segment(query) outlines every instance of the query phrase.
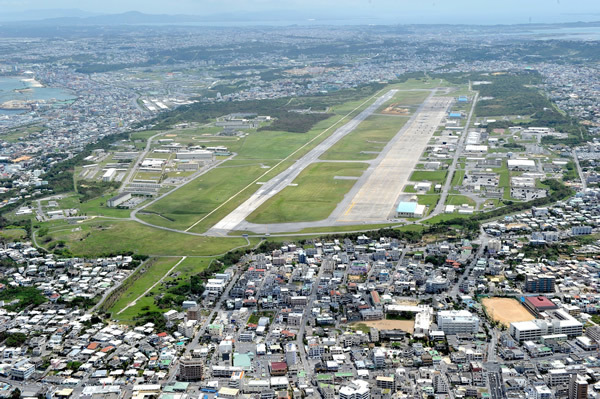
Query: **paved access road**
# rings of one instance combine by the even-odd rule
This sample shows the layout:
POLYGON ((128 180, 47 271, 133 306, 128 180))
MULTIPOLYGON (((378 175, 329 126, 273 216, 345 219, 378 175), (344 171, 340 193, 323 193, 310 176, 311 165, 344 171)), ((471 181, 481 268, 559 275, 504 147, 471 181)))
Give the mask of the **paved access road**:
POLYGON ((233 230, 240 224, 253 212, 264 203, 286 187, 307 167, 312 163, 318 160, 327 150, 352 131, 363 121, 372 114, 386 102, 394 97, 398 90, 391 90, 381 96, 372 104, 346 124, 339 128, 332 134, 298 160, 286 170, 267 182, 255 193, 247 200, 219 222, 207 232, 207 235, 224 235, 233 230))
POLYGON ((430 214, 428 218, 441 214, 444 210, 447 197, 451 187, 451 183, 457 166, 458 160, 461 155, 464 148, 466 138, 478 97, 479 93, 476 93, 473 100, 473 103, 460 139, 457 145, 454 157, 448 170, 446 182, 444 184, 440 198, 434 210, 430 214))

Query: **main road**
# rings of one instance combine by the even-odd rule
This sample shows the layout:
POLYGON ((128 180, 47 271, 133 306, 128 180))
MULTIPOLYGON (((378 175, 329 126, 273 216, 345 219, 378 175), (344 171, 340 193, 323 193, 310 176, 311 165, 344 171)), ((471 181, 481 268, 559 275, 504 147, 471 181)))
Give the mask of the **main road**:
POLYGON ((393 89, 380 97, 373 103, 346 124, 337 129, 336 131, 299 159, 287 169, 267 182, 255 193, 252 196, 214 226, 207 233, 207 235, 224 235, 233 230, 240 224, 253 212, 264 203, 288 186, 302 171, 312 163, 316 161, 331 147, 344 137, 350 133, 363 121, 377 110, 386 102, 393 98, 398 90, 393 89))

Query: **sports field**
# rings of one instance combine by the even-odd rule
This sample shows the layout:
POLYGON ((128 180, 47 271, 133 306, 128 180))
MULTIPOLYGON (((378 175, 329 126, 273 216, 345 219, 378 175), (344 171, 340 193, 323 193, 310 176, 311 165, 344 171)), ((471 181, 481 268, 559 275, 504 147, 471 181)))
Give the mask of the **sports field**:
POLYGON ((482 299, 482 303, 489 317, 508 327, 511 322, 528 321, 536 318, 522 305, 516 300, 512 298, 491 297, 482 299))
POLYGON ((261 224, 295 222, 314 221, 326 219, 357 181, 353 179, 344 179, 344 177, 360 177, 369 165, 361 163, 314 163, 309 166, 293 181, 293 185, 289 186, 263 204, 247 218, 248 222, 261 224))

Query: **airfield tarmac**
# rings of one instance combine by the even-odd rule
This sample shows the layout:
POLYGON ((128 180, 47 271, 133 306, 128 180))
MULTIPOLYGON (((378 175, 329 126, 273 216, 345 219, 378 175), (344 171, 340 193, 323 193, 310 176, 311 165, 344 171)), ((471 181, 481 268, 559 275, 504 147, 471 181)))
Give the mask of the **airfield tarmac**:
POLYGON ((379 98, 372 104, 360 113, 349 122, 336 130, 333 134, 324 140, 286 170, 261 186, 261 188, 248 199, 228 215, 207 231, 206 235, 224 235, 233 230, 240 229, 240 225, 244 222, 247 217, 266 201, 278 193, 286 187, 309 165, 314 162, 331 147, 345 136, 351 132, 363 121, 377 110, 385 103, 394 97, 398 90, 390 90, 379 98))
MULTIPOLYGON (((212 228, 207 234, 212 235, 221 235, 233 230, 242 230, 260 233, 272 233, 297 231, 305 228, 375 223, 389 223, 391 218, 395 217, 394 210, 401 193, 422 153, 433 134, 446 115, 447 110, 453 100, 451 97, 435 97, 433 92, 387 145, 376 159, 368 161, 369 167, 328 218, 320 221, 271 224, 258 224, 246 222, 245 218, 269 198, 273 196, 291 183, 300 172, 295 165, 275 178, 280 185, 265 192, 265 186, 260 192, 260 203, 249 200, 212 228), (292 179, 288 174, 295 172, 292 179)), ((305 160, 307 166, 313 162, 331 162, 312 157, 305 160)), ((327 148, 320 148, 319 152, 324 152, 327 148)), ((252 197, 258 197, 258 192, 252 197)), ((272 180, 266 184, 271 185, 272 180)))
POLYGON ((408 183, 409 178, 432 136, 446 115, 447 110, 453 99, 449 97, 429 97, 425 102, 414 119, 392 141, 384 150, 383 158, 378 165, 368 169, 357 184, 360 188, 342 213, 337 219, 338 222, 347 222, 356 223, 381 221, 394 216, 395 207, 404 187, 408 183))

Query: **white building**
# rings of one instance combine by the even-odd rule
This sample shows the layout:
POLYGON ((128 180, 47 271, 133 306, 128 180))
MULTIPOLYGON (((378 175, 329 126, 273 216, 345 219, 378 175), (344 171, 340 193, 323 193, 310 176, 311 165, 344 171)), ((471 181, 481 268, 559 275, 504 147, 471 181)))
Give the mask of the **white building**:
POLYGON ((583 324, 578 321, 563 309, 558 309, 553 312, 553 318, 548 320, 537 319, 532 321, 516 322, 511 323, 509 331, 512 337, 521 342, 529 340, 534 341, 539 340, 542 336, 556 334, 564 334, 570 337, 575 337, 583 335, 583 324))
POLYGON ((534 160, 524 159, 510 159, 507 161, 508 169, 511 170, 517 170, 532 171, 536 170, 536 165, 534 160))
POLYGON ((109 182, 115 177, 116 173, 116 169, 114 168, 111 168, 107 169, 102 178, 102 181, 105 182, 109 182))
POLYGON ((295 344, 296 343, 287 343, 285 346, 285 356, 288 367, 296 364, 297 362, 297 348, 295 344))
POLYGON ((116 207, 125 202, 131 199, 131 193, 125 192, 111 198, 107 201, 107 206, 110 207, 116 207))
POLYGON ((210 151, 202 150, 196 150, 198 151, 182 152, 176 152, 176 159, 181 160, 195 160, 210 161, 214 160, 214 153, 210 151))
POLYGON ((534 399, 551 399, 552 397, 552 392, 548 386, 544 385, 535 385, 534 388, 534 399))
POLYGON ((476 333, 479 329, 479 318, 466 310, 449 310, 447 311, 440 311, 437 315, 437 322, 439 330, 443 330, 446 335, 451 335, 461 333, 476 333))
POLYGON ((349 385, 346 385, 340 388, 339 395, 339 399, 370 399, 370 390, 368 381, 358 380, 352 380, 349 385))
POLYGON ((375 365, 376 368, 383 368, 385 365, 385 355, 383 351, 379 348, 376 348, 373 352, 373 361, 375 365))
POLYGON ((525 341, 536 341, 540 339, 542 335, 542 330, 537 324, 532 321, 524 321, 520 322, 515 322, 511 323, 509 331, 511 336, 516 340, 521 343, 525 341))

